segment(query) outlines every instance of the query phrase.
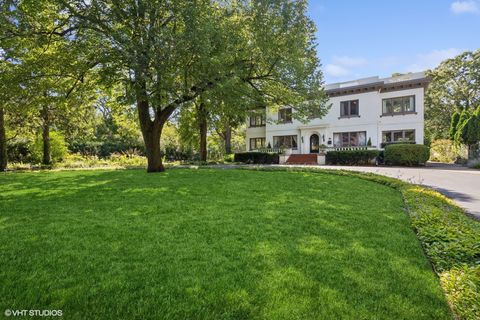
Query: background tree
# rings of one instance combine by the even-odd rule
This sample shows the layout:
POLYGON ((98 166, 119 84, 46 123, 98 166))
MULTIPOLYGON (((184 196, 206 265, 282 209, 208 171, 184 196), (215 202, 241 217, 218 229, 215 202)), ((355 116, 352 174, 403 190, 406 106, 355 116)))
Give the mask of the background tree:
POLYGON ((43 145, 43 154, 41 162, 47 165, 51 164, 50 135, 51 128, 57 124, 62 123, 64 128, 75 128, 81 114, 80 109, 88 104, 89 100, 86 93, 92 91, 93 87, 86 86, 86 73, 91 67, 90 57, 85 56, 83 48, 72 44, 70 39, 66 39, 56 30, 62 15, 58 7, 53 2, 43 1, 34 2, 28 1, 13 1, 8 1, 2 19, 1 36, 7 40, 2 50, 8 59, 4 61, 15 67, 11 71, 15 76, 15 81, 7 82, 3 91, 9 91, 12 118, 16 118, 17 125, 22 128, 29 127, 35 130, 40 129, 43 145), (23 120, 22 124, 19 119, 23 120))
POLYGON ((430 140, 449 137, 449 129, 452 115, 457 111, 467 110, 472 111, 480 102, 480 50, 473 52, 465 52, 452 59, 445 60, 435 69, 427 73, 432 79, 426 92, 425 103, 425 125, 426 135, 430 140))

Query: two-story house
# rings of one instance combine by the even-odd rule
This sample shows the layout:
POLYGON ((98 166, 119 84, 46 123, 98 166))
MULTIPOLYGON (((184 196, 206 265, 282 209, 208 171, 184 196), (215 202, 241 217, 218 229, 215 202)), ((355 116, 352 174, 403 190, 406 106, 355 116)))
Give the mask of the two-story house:
POLYGON ((387 78, 371 77, 353 81, 326 85, 325 90, 329 98, 330 109, 327 115, 322 118, 313 118, 306 124, 294 119, 292 108, 281 108, 274 111, 267 109, 249 117, 247 125, 246 138, 247 150, 252 151, 262 149, 267 147, 284 149, 286 154, 301 154, 318 153, 321 147, 334 148, 364 146, 369 146, 380 148, 383 142, 403 142, 408 141, 422 144, 424 139, 424 93, 429 80, 424 73, 420 72, 387 78))

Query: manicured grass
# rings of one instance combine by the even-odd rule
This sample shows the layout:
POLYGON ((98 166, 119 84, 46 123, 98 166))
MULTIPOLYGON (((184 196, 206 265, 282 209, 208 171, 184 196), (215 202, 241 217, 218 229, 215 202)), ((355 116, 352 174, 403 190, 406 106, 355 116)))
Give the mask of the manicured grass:
POLYGON ((7 309, 62 309, 65 319, 84 319, 339 319, 452 319, 437 278, 427 260, 404 212, 401 194, 386 186, 352 177, 317 173, 232 170, 171 170, 162 174, 147 174, 140 170, 123 170, 9 174, 0 176, 0 313, 7 309))

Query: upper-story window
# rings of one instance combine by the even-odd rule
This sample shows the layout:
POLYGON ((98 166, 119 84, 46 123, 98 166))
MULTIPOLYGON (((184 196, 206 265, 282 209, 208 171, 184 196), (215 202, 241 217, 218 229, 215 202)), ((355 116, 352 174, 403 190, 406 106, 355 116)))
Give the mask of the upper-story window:
POLYGON ((399 97, 383 99, 382 114, 385 115, 393 115, 409 113, 415 113, 415 96, 405 96, 403 97, 399 97))
POLYGON ((250 116, 250 127, 256 127, 265 126, 265 114, 261 113, 263 114, 257 114, 250 116))
POLYGON ((291 123, 292 121, 292 108, 282 108, 284 109, 280 109, 278 113, 278 121, 281 123, 291 123))
POLYGON ((359 116, 359 100, 353 100, 349 101, 344 101, 340 102, 340 116, 343 117, 354 117, 359 116))

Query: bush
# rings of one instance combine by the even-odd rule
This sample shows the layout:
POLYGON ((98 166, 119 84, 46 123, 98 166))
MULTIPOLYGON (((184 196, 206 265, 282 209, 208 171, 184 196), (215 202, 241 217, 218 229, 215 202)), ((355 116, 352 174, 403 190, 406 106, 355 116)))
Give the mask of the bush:
POLYGON ((385 148, 390 145, 407 144, 416 144, 415 142, 409 141, 406 141, 402 142, 382 142, 380 145, 381 148, 385 148))
POLYGON ((444 139, 440 139, 432 142, 430 152, 430 160, 435 161, 449 163, 453 163, 458 161, 458 159, 467 159, 467 149, 463 146, 456 146, 452 140, 444 139))
POLYGON ((375 162, 377 157, 379 156, 380 152, 379 150, 348 150, 344 151, 328 151, 326 155, 326 164, 343 165, 370 165, 375 162))
POLYGON ((279 162, 279 155, 275 153, 252 152, 246 152, 242 153, 236 153, 234 156, 234 160, 235 162, 239 162, 251 164, 278 164, 279 162))
POLYGON ((480 265, 470 267, 463 265, 464 266, 456 267, 441 275, 441 280, 442 286, 446 292, 447 297, 450 303, 453 307, 456 313, 462 316, 462 319, 480 319, 480 265))
MULTIPOLYGON (((64 137, 61 133, 53 130, 50 134, 50 147, 51 159, 53 163, 58 162, 63 160, 68 153, 67 145, 64 137)), ((40 163, 43 157, 43 140, 41 135, 38 135, 35 141, 31 147, 32 160, 35 162, 40 163)))
POLYGON ((229 163, 233 162, 234 160, 234 156, 236 155, 232 154, 228 154, 224 156, 224 162, 229 163))
POLYGON ((30 149, 31 141, 27 138, 16 138, 7 142, 7 157, 9 162, 24 163, 30 162, 32 157, 30 149))
POLYGON ((384 154, 385 159, 385 163, 389 165, 394 165, 413 166, 424 165, 428 160, 430 155, 430 151, 428 147, 423 145, 409 144, 392 144, 387 146, 386 146, 384 154))
POLYGON ((98 142, 100 141, 92 141, 74 142, 70 144, 69 148, 72 153, 79 153, 83 155, 93 156, 97 156, 102 158, 106 158, 113 154, 118 153, 124 153, 130 150, 134 149, 138 150, 140 154, 144 154, 144 145, 139 143, 138 144, 128 143, 125 142, 112 140, 113 141, 98 142))

